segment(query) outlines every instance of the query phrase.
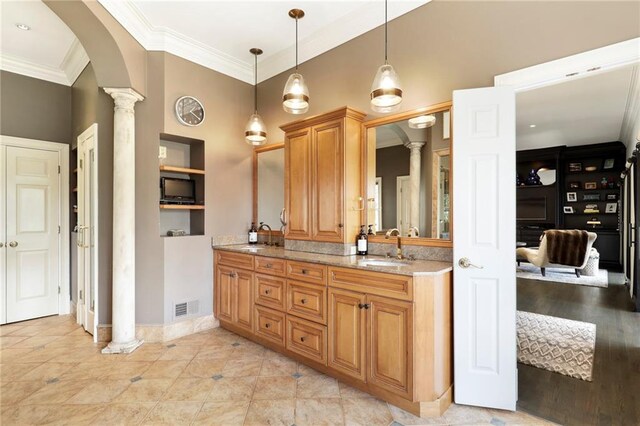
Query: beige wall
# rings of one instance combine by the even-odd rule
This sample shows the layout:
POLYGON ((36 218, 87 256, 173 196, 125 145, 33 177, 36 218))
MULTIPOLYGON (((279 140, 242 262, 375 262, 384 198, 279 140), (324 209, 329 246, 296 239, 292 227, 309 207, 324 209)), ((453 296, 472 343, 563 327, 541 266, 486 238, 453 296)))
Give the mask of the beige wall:
MULTIPOLYGON (((493 77, 499 74, 640 36, 640 2, 556 2, 486 1, 476 2, 440 1, 436 0, 391 22, 389 26, 389 60, 399 73, 404 91, 402 111, 451 100, 453 90, 493 85, 493 77)), ((349 105, 373 115, 369 108, 369 93, 374 74, 383 61, 383 31, 380 27, 300 65, 300 70, 309 86, 311 101, 309 115, 317 114, 343 105, 349 105)), ((260 111, 268 127, 270 142, 282 141, 283 135, 278 126, 297 118, 282 111, 281 102, 282 91, 289 71, 261 83, 259 87, 260 111)), ((300 30, 304 38, 304 21, 300 30)))
POLYGON ((17 137, 65 143, 69 144, 71 140, 71 87, 4 71, 0 71, 0 134, 17 137))

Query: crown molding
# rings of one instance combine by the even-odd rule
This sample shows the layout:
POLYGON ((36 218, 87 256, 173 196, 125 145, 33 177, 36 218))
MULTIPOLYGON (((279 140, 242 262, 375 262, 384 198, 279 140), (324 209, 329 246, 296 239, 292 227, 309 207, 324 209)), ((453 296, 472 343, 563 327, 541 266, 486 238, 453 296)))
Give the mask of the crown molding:
POLYGON ((16 56, 0 53, 0 69, 10 72, 67 86, 71 86, 89 62, 89 58, 78 40, 75 38, 61 64, 60 67, 56 67, 35 63, 16 56))
POLYGON ((0 53, 0 69, 10 72, 23 75, 34 78, 48 81, 68 86, 71 85, 65 72, 61 69, 44 65, 31 62, 15 56, 0 53))
MULTIPOLYGON (((97 0, 147 51, 164 51, 253 85, 253 61, 244 61, 184 35, 167 28, 153 26, 139 9, 130 0, 97 0)), ((330 50, 383 24, 382 9, 371 7, 373 3, 380 3, 375 0, 362 1, 362 6, 301 40, 299 45, 300 63, 306 61, 330 50)), ((257 81, 261 82, 292 68, 295 51, 295 46, 291 46, 278 52, 264 56, 261 62, 257 81)), ((430 2, 432 0, 414 0, 410 1, 394 1, 389 11, 389 20, 394 19, 418 7, 430 2)))
POLYGON ((241 61, 227 54, 198 41, 185 36, 168 28, 155 28, 133 4, 128 1, 110 0, 99 0, 100 4, 148 51, 162 51, 173 54, 208 68, 253 85, 253 63, 241 61))
POLYGON ((80 74, 90 61, 86 52, 77 38, 75 38, 61 64, 61 68, 67 77, 68 85, 73 85, 80 74))

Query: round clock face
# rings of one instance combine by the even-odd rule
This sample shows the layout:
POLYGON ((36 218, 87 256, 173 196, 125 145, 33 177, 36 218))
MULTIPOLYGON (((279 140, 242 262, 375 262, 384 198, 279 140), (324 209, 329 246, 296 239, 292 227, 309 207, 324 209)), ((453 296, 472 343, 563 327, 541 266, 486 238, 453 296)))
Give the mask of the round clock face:
POLYGON ((198 126, 204 121, 205 113, 203 105, 195 98, 191 96, 183 96, 176 101, 175 109, 178 120, 183 124, 189 126, 198 126))

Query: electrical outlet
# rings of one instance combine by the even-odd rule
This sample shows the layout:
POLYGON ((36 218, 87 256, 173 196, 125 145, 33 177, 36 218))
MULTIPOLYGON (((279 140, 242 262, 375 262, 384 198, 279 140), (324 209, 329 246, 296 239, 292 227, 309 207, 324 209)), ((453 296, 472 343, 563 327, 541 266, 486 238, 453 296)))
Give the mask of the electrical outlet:
POLYGON ((164 146, 159 146, 159 159, 166 159, 167 155, 167 148, 164 146))

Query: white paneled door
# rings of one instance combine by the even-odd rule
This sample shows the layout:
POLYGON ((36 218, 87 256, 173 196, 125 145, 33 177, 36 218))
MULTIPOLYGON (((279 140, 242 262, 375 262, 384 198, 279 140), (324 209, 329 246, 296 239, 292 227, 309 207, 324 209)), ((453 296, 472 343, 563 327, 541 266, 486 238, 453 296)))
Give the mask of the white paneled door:
POLYGON ((515 410, 517 397, 515 240, 515 94, 510 86, 454 91, 453 100, 454 117, 453 170, 455 213, 453 217, 454 269, 454 399, 455 403, 511 410, 515 410))
POLYGON ((59 271, 59 224, 60 206, 59 153, 50 151, 7 146, 5 154, 6 162, 5 190, 6 210, 5 252, 6 256, 6 322, 14 322, 58 313, 59 271))

